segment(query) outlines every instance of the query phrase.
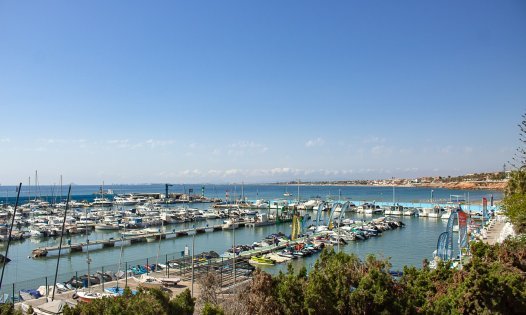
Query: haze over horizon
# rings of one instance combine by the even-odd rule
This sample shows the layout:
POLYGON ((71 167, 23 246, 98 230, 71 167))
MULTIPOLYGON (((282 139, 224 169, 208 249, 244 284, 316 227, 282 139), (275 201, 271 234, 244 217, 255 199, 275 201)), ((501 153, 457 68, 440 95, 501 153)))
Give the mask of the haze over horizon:
POLYGON ((0 185, 23 183, 38 170, 41 185, 57 183, 61 173, 65 181, 79 184, 122 183, 263 183, 302 180, 306 181, 461 175, 469 173, 500 171, 520 144, 518 124, 526 108, 526 3, 520 0, 495 2, 463 1, 422 2, 300 1, 267 1, 263 2, 161 1, 150 3, 138 1, 110 1, 70 2, 62 1, 45 2, 0 1, 0 185))

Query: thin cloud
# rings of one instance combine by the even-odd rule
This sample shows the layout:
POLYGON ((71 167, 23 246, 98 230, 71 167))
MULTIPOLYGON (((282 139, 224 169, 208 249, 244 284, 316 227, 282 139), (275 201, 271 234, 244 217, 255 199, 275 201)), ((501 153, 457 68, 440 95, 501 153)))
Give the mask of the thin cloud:
POLYGON ((260 154, 264 153, 268 151, 268 147, 262 144, 257 143, 253 141, 239 141, 228 145, 227 154, 233 156, 241 156, 255 154, 260 154))
POLYGON ((305 147, 309 148, 312 147, 316 147, 324 145, 325 143, 324 139, 320 137, 317 138, 308 140, 305 144, 305 147))
POLYGON ((174 140, 162 140, 150 139, 146 141, 146 144, 150 146, 152 148, 169 146, 174 144, 177 142, 174 140))
POLYGON ((375 136, 368 136, 364 138, 363 137, 362 142, 365 144, 374 144, 383 143, 387 140, 386 139, 381 137, 375 136))

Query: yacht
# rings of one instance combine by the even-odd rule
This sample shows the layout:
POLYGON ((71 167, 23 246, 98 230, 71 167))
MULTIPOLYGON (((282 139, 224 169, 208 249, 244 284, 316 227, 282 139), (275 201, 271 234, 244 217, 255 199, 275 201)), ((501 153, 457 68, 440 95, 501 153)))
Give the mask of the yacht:
POLYGON ((228 219, 224 221, 222 227, 223 230, 236 229, 239 227, 239 223, 236 221, 232 219, 228 219))
POLYGON ((114 204, 111 201, 106 198, 94 198, 93 203, 92 201, 91 206, 96 207, 110 207, 114 204))

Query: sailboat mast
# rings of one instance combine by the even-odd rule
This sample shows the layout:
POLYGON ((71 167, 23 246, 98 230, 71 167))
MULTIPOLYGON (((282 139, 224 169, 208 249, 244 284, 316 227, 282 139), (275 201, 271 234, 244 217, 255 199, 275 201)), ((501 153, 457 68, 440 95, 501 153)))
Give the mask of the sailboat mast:
POLYGON ((300 179, 298 179, 298 186, 297 190, 298 190, 297 194, 298 196, 297 201, 298 199, 298 204, 299 206, 300 198, 300 179))
POLYGON ((87 261, 88 269, 88 293, 90 290, 90 263, 91 261, 89 257, 89 240, 88 236, 87 217, 87 208, 85 208, 85 224, 86 242, 87 261))
POLYGON ((7 264, 8 253, 11 241, 12 229, 13 229, 15 214, 16 216, 16 211, 18 207, 19 199, 22 183, 20 183, 18 189, 17 197, 16 199, 14 211, 12 216, 11 225, 9 229, 8 242, 7 241, 6 252, 4 258, 4 264, 2 270, 2 272, 0 278, 0 289, 2 288, 1 287, 5 270, 5 268, 7 264))
POLYGON ((62 246, 64 232, 67 213, 69 205, 71 189, 71 184, 69 187, 67 200, 66 203, 66 207, 65 207, 63 220, 61 234, 58 253, 56 269, 53 285, 52 302, 54 299, 56 288, 56 284, 58 273, 58 272, 60 257, 62 246))
POLYGON ((39 187, 38 189, 38 174, 36 169, 35 171, 35 199, 36 201, 37 197, 38 194, 38 198, 41 199, 39 187))

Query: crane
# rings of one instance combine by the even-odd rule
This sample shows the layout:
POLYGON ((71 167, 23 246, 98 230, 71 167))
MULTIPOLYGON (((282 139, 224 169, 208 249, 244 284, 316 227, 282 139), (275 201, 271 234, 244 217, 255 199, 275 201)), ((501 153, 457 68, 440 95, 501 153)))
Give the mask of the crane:
POLYGON ((169 187, 174 186, 171 184, 167 184, 169 183, 165 184, 165 190, 166 194, 165 198, 167 198, 168 200, 169 196, 168 193, 169 187))

